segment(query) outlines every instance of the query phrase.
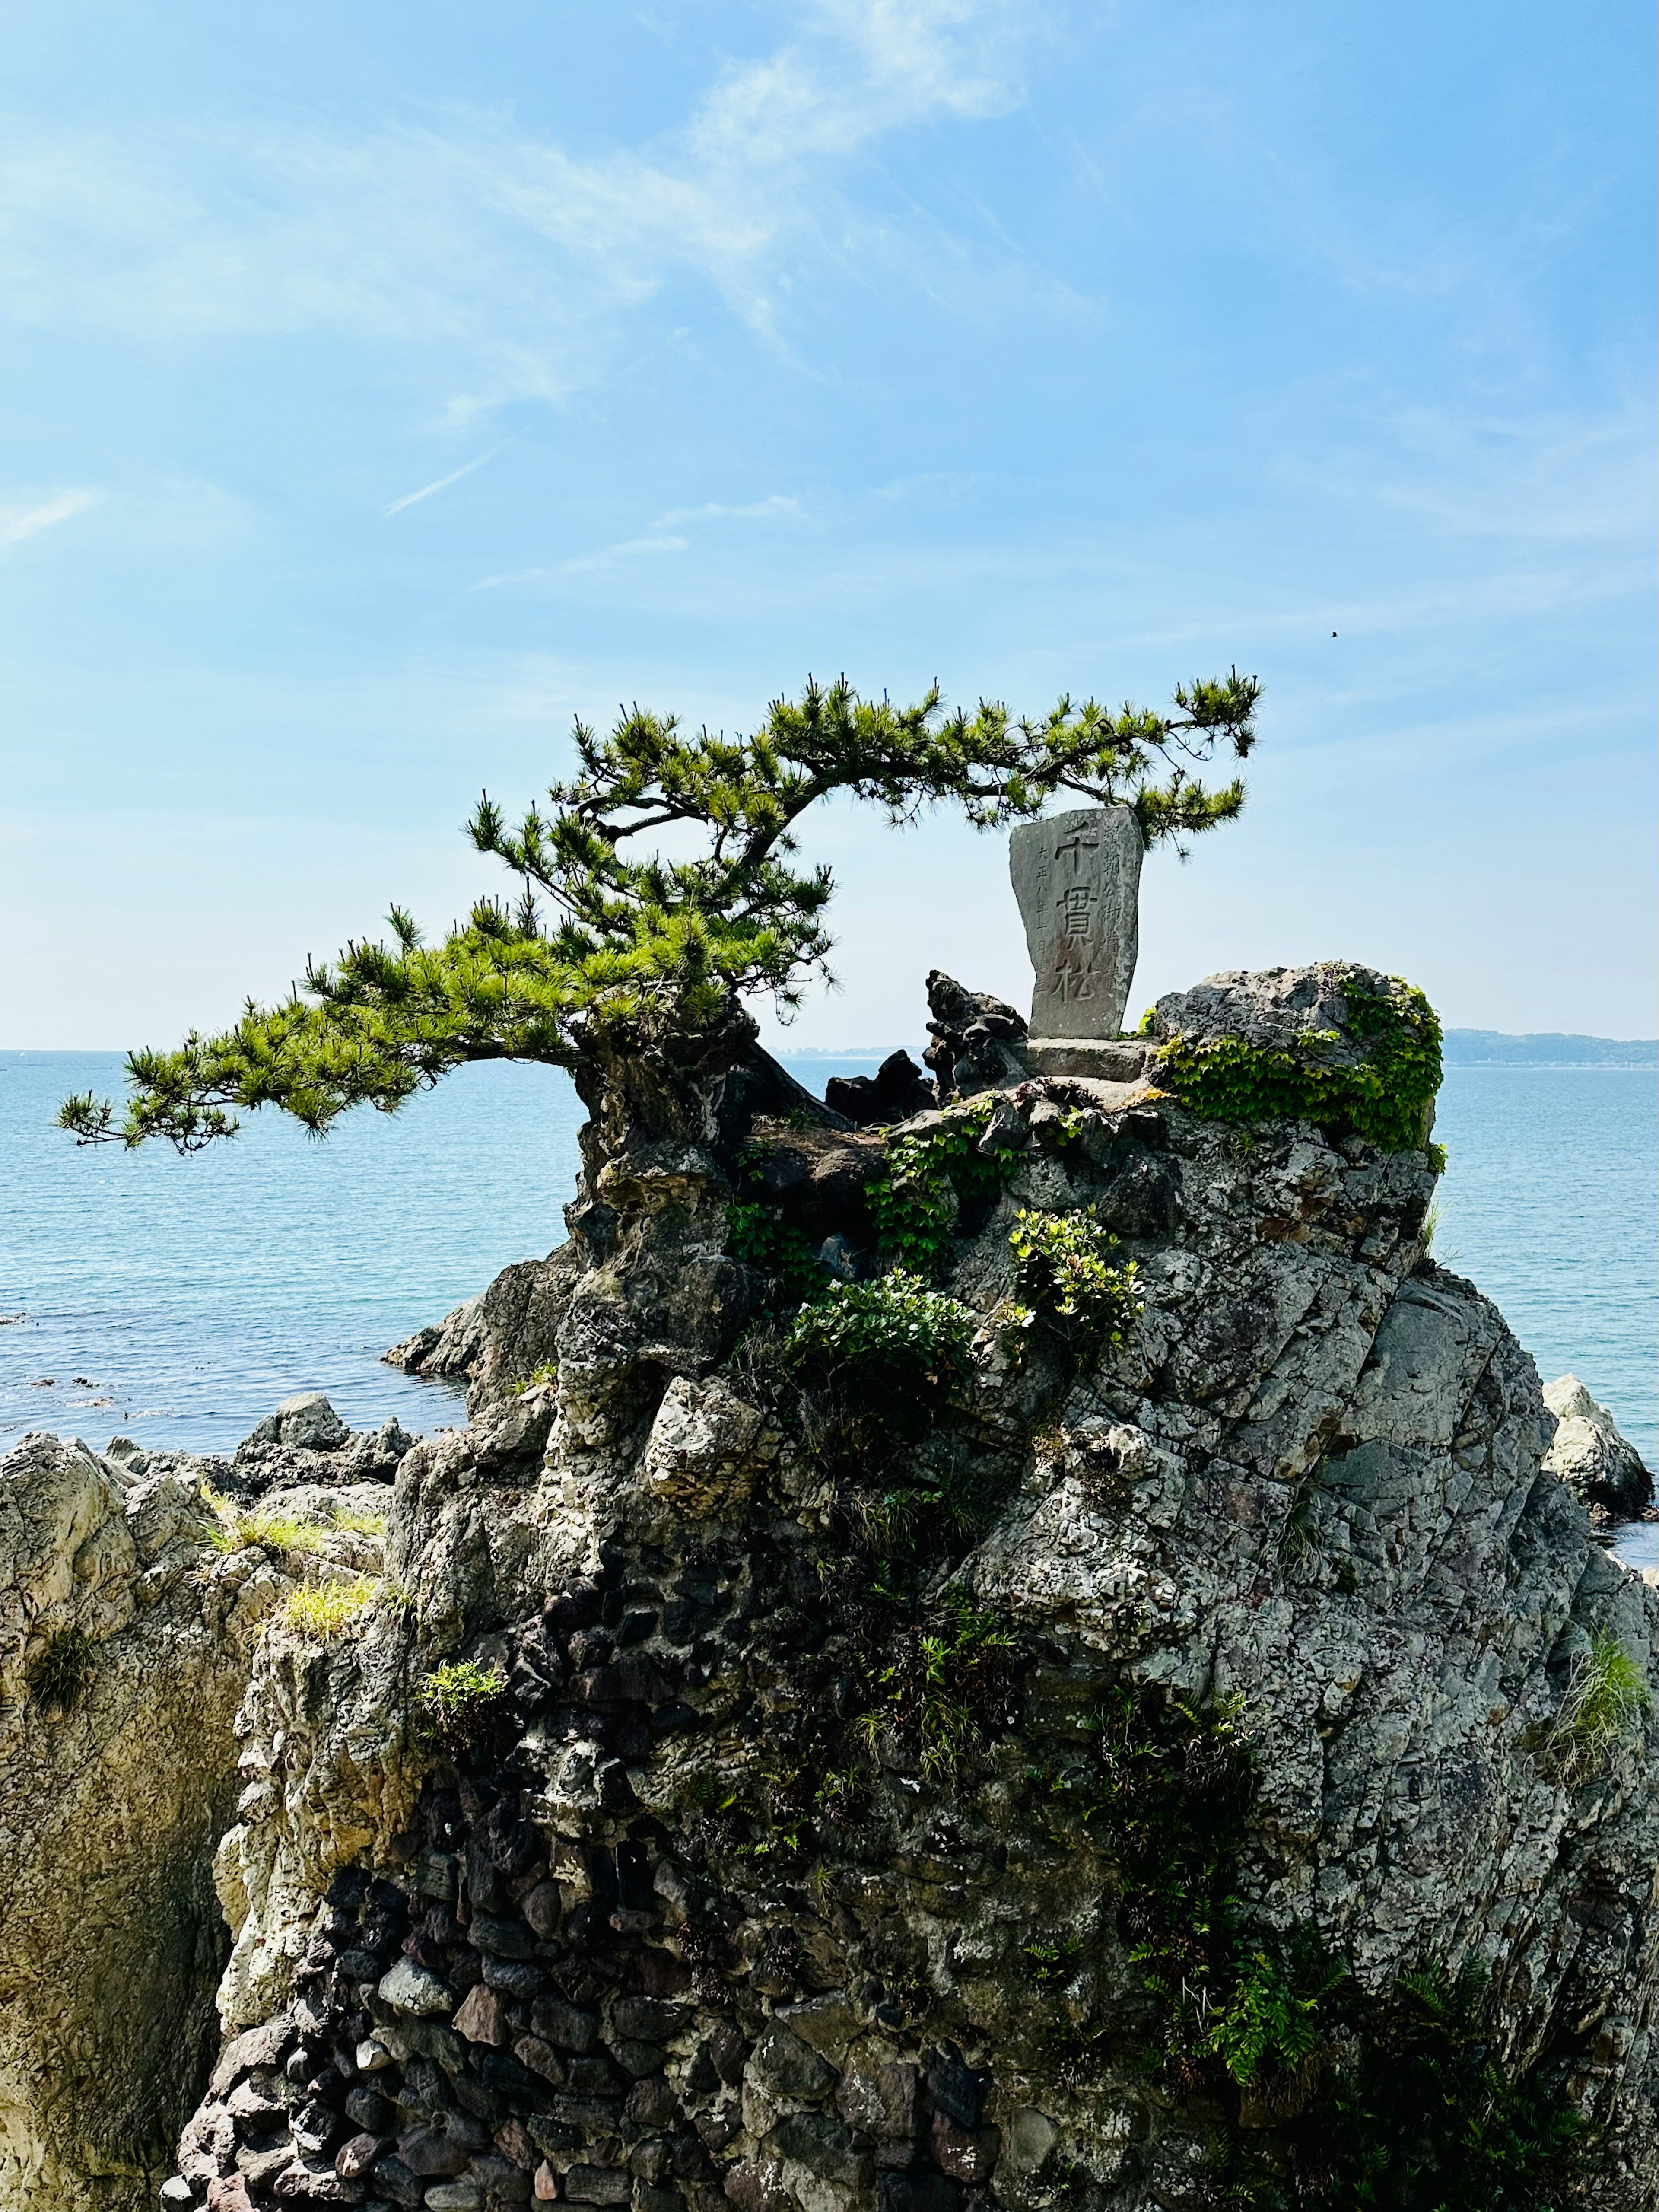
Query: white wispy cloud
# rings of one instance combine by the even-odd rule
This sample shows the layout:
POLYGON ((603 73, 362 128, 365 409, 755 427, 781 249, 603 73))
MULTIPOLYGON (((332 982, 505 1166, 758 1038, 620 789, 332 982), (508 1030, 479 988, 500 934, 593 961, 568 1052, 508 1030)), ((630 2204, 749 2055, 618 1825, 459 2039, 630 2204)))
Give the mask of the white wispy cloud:
POLYGON ((804 520, 803 503, 791 495, 775 495, 747 503, 707 502, 696 507, 672 509, 652 520, 640 534, 606 547, 553 564, 482 579, 477 589, 544 585, 560 577, 601 571, 643 557, 681 553, 690 550, 693 540, 681 532, 696 522, 763 522, 804 520))
POLYGON ((0 505, 0 549, 14 546, 80 514, 94 504, 100 495, 95 489, 75 489, 62 492, 30 505, 0 505))
POLYGON ((461 417, 507 398, 559 398, 602 369, 609 331, 678 271, 700 276, 756 332, 784 345, 790 270, 808 258, 856 252, 858 226, 837 183, 848 161, 887 132, 939 120, 969 122, 1008 111, 1023 98, 1018 58, 1036 15, 1030 0, 803 0, 790 33, 769 53, 720 71, 680 126, 635 148, 584 159, 495 113, 457 112, 439 129, 388 128, 357 137, 291 125, 248 131, 9 137, 0 163, 0 299, 14 321, 108 330, 146 340, 332 330, 424 344, 445 360, 457 383, 451 410, 461 417))
POLYGON ((392 501, 382 510, 382 519, 387 519, 451 486, 483 466, 501 452, 509 441, 504 441, 486 453, 434 481, 392 501))

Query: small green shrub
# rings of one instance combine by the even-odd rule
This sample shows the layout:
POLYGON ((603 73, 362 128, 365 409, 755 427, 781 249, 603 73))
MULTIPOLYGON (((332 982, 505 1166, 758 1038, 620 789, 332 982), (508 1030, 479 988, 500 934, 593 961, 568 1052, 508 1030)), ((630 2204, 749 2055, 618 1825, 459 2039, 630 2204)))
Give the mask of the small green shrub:
POLYGON ((1241 1961, 1237 1981, 1225 2000, 1212 2008, 1204 2047, 1221 2061, 1235 2084, 1248 2094, 1251 2119, 1289 2119, 1304 2109, 1329 2051, 1328 2021, 1322 2016, 1322 2003, 1346 1978, 1346 1966, 1326 1958, 1316 1942, 1292 1944, 1283 1957, 1259 1948, 1241 1961))
POLYGON ((799 1310, 786 1340, 786 1358, 800 1377, 823 1382, 854 1377, 860 1389, 883 1397, 944 1388, 966 1370, 968 1350, 979 1323, 974 1310, 900 1269, 867 1284, 829 1283, 823 1299, 799 1310))
POLYGON ((817 1261, 814 1245, 804 1231, 785 1221, 775 1208, 760 1200, 737 1200, 727 1206, 727 1245, 732 1255, 758 1272, 763 1279, 763 1310, 774 1316, 786 1316, 823 1294, 830 1279, 817 1261))
POLYGON ((84 1700, 95 1662, 95 1644, 83 1631, 71 1627, 55 1632, 28 1671, 28 1686, 36 1700, 44 1706, 56 1706, 66 1714, 73 1711, 84 1700))
POLYGON ((1397 978, 1386 994, 1370 993, 1351 969, 1340 969, 1335 977, 1347 1004, 1350 1031, 1372 1045, 1370 1060, 1355 1066, 1336 1065, 1328 1055, 1338 1039, 1335 1032, 1309 1032, 1294 1050, 1268 1050, 1227 1036, 1191 1043, 1178 1034, 1164 1045, 1156 1063, 1155 1079, 1200 1116, 1237 1124, 1282 1117, 1308 1120, 1336 1134, 1352 1133, 1388 1151, 1418 1149, 1427 1145, 1427 1117, 1442 1078, 1441 1024, 1424 994, 1397 978))
POLYGON ((280 1553, 316 1553, 323 1549, 324 1532, 314 1523, 298 1516, 263 1508, 240 1508, 204 1483, 202 1496, 216 1515, 219 1525, 211 1532, 210 1540, 217 1549, 229 1553, 256 1547, 280 1553))
POLYGON ((1073 1975, 1085 1948, 1082 1937, 1073 1935, 1061 1942, 1030 1942, 1023 1947, 1024 1954, 1030 1963, 1037 1986, 1049 1990, 1063 1984, 1073 1975))
POLYGON ((514 1395, 520 1397, 535 1389, 557 1382, 559 1371, 559 1364, 556 1359, 550 1359, 539 1365, 517 1386, 514 1395))
POLYGON ((1188 2092, 1209 2080, 1217 2064, 1206 2042, 1212 2008, 1229 1997, 1237 1978, 1235 1865, 1253 1788, 1251 1754, 1237 1702, 1224 1702, 1208 1713, 1165 1692, 1119 1683, 1103 1695, 1078 1754, 1057 1771, 1029 1769, 1027 1778, 1045 1805, 1055 1847, 1066 1849, 1079 1828, 1116 1862, 1119 1932, 1147 1993, 1152 2051, 1173 2085, 1188 2092))
POLYGON ((1021 1208, 1010 1237, 1020 1293, 1038 1310, 1058 1321, 1071 1336, 1116 1344, 1133 1328, 1145 1310, 1137 1291, 1136 1263, 1117 1266, 1109 1260, 1118 1243, 1091 1208, 1061 1214, 1044 1214, 1021 1208))
POLYGON ((1511 2078, 1499 2063, 1492 2024, 1492 1987, 1487 1975, 1471 1963, 1454 1979, 1437 1963, 1401 1976, 1385 1999, 1350 2007, 1359 2039, 1358 2062, 1329 2074, 1313 2108, 1293 2125, 1288 2142, 1299 2203, 1333 2212, 1359 2207, 1388 2212, 1548 2212, 1580 2200, 1571 2186, 1586 2131, 1545 2066, 1511 2078))
POLYGON ((303 1584, 291 1591, 283 1603, 282 1619, 286 1626, 326 1645, 352 1626, 374 1603, 380 1587, 378 1578, 364 1573, 349 1579, 303 1584))
POLYGON ((416 1698, 425 1735, 447 1754, 455 1757, 480 1744, 493 1730, 501 1717, 507 1688, 506 1675, 498 1667, 482 1668, 470 1660, 443 1664, 425 1675, 416 1698))
POLYGON ((1615 1636, 1599 1632, 1592 1638, 1591 1650, 1575 1662, 1547 1748, 1552 1763, 1566 1787, 1577 1787, 1607 1770, 1620 1748, 1634 1739, 1652 1702, 1642 1668, 1630 1658, 1615 1636))
POLYGON ((1323 1479, 1326 1462, 1322 1458, 1299 1477, 1293 1487, 1277 1544, 1282 1570, 1293 1576, 1310 1571, 1326 1554, 1315 1507, 1323 1479))

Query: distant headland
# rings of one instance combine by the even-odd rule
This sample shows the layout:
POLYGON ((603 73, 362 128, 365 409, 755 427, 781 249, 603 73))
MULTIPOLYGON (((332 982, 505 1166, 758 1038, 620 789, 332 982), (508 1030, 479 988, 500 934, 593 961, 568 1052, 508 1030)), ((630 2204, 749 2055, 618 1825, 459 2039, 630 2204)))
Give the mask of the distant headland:
MULTIPOLYGON (((1659 1039, 1618 1039, 1555 1032, 1517 1035, 1480 1030, 1452 1028, 1443 1032, 1443 1057, 1446 1066, 1498 1066, 1567 1067, 1647 1068, 1659 1066, 1659 1039)), ((840 1047, 793 1048, 788 1057, 797 1060, 883 1059, 894 1047, 856 1044, 840 1047)))

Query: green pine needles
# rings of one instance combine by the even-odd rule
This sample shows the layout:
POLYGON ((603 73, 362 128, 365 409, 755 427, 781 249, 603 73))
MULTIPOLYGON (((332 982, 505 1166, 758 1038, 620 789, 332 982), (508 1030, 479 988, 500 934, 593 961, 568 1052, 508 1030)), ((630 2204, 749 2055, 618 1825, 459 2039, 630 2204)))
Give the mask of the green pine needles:
POLYGON ((124 1113, 86 1093, 67 1100, 59 1120, 82 1143, 165 1139, 188 1152, 234 1131, 236 1110, 275 1105, 321 1135, 340 1113, 364 1103, 392 1113, 422 1087, 470 1060, 513 1059, 573 1066, 606 1038, 635 1043, 706 1030, 737 996, 763 993, 791 1009, 813 974, 828 975, 830 871, 798 864, 798 823, 811 807, 841 793, 874 805, 897 827, 938 803, 955 804, 981 830, 1036 815, 1057 794, 1133 808, 1147 846, 1200 834, 1237 815, 1245 796, 1238 780, 1209 789, 1193 772, 1223 746, 1241 760, 1251 750, 1259 685, 1237 674, 1177 688, 1168 714, 1061 699, 1045 717, 1017 720, 1000 703, 947 714, 936 686, 910 707, 810 681, 799 702, 775 700, 753 736, 686 735, 674 718, 631 708, 604 738, 579 721, 573 734, 577 768, 514 826, 486 793, 467 827, 475 848, 503 862, 520 884, 511 902, 484 899, 438 944, 429 945, 404 908, 390 910, 391 940, 351 942, 334 963, 308 964, 304 986, 275 1007, 252 1003, 230 1030, 128 1058, 131 1093, 124 1113), (679 858, 653 849, 665 834, 679 858))
POLYGON ((1310 1032, 1295 1050, 1267 1050, 1236 1037, 1211 1038, 1194 1044, 1177 1035, 1162 1048, 1152 1079, 1200 1116, 1240 1125, 1278 1117, 1308 1120, 1335 1134, 1353 1133, 1389 1152, 1420 1148, 1427 1145, 1428 1114, 1438 1089, 1442 1073, 1440 1024, 1423 992, 1395 978, 1386 995, 1364 989, 1352 969, 1338 975, 1347 1003, 1350 1030, 1370 1044, 1370 1058, 1357 1065, 1340 1064, 1329 1056, 1339 1040, 1335 1032, 1310 1032))

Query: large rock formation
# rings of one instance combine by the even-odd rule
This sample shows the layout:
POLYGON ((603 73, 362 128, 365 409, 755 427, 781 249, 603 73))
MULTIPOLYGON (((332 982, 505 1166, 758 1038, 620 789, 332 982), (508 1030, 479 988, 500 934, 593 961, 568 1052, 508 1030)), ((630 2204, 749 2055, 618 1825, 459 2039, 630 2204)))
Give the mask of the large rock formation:
POLYGON ((499 1324, 474 1363, 470 1426, 414 1444, 396 1468, 384 1600, 326 1644, 276 1620, 262 1635, 240 1724, 243 1792, 216 1864, 235 1945, 220 1994, 227 2042, 162 2197, 175 2207, 342 2203, 465 2212, 541 2200, 651 2212, 1035 2212, 1358 2203, 1438 2204, 1653 2207, 1659 2197, 1652 2033, 1659 1828, 1650 1717, 1659 1601, 1593 1542, 1583 1507, 1540 1463, 1553 1430, 1533 1367, 1488 1301, 1424 1254, 1433 1165, 1419 1106, 1404 1149, 1367 1142, 1341 1115, 1395 1110, 1346 1006, 1389 999, 1381 977, 1233 978, 1158 1017, 1180 1081, 1238 989, 1346 1071, 1320 1120, 1215 1118, 1158 1081, 1027 1080, 874 1136, 732 1107, 749 1031, 738 1015, 669 1058, 597 1039, 570 1243, 491 1292, 499 1324))
POLYGON ((379 1569, 386 1486, 353 1485, 349 1474, 387 1440, 352 1436, 319 1398, 297 1445, 260 1437, 243 1497, 264 1492, 252 1517, 210 1486, 238 1488, 233 1467, 118 1442, 104 1455, 46 1434, 28 1435, 0 1462, 0 2203, 9 2212, 110 2212, 152 2204, 218 2040, 215 2000, 228 1945, 214 1894, 213 1855, 237 1802, 235 1726, 262 1626, 296 1588, 379 1569), (336 1447, 325 1487, 313 1480, 323 1437, 336 1447))

